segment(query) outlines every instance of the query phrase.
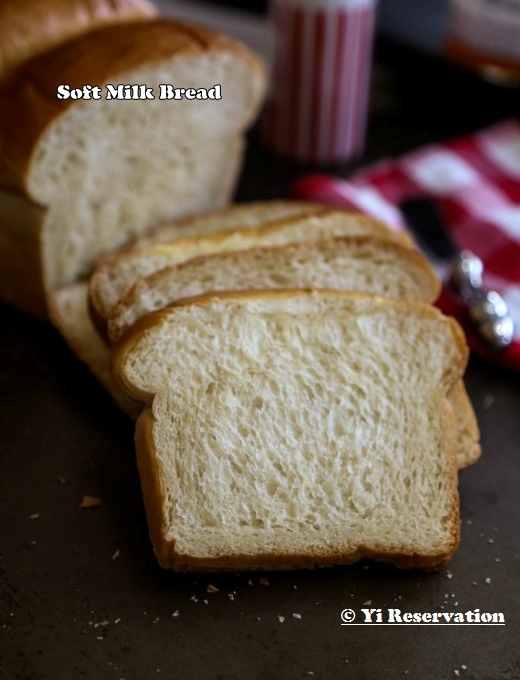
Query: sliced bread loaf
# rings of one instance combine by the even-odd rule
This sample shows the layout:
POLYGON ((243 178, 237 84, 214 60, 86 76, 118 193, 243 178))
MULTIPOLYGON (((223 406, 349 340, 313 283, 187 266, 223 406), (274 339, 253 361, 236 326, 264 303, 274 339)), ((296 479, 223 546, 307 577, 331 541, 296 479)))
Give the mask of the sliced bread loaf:
MULTIPOLYGON (((422 256, 403 245, 363 236, 351 236, 316 242, 305 242, 239 251, 229 251, 188 260, 182 264, 162 269, 138 281, 115 306, 108 317, 108 334, 111 342, 115 342, 142 316, 151 311, 158 310, 182 298, 220 290, 244 290, 307 287, 377 293, 389 297, 427 302, 435 301, 439 291, 438 279, 422 256)), ((480 458, 479 429, 472 406, 462 380, 450 391, 449 398, 455 414, 458 465, 461 469, 475 463, 480 458)))
MULTIPOLYGON (((257 214, 258 222, 251 217, 238 228, 241 219, 231 211, 223 211, 218 219, 207 221, 203 218, 195 220, 178 232, 177 239, 168 243, 154 243, 145 247, 132 248, 119 254, 101 259, 91 279, 90 286, 90 298, 95 323, 102 331, 104 322, 113 306, 136 281, 162 268, 179 263, 198 256, 218 252, 242 250, 258 246, 284 244, 337 236, 356 235, 374 236, 410 245, 410 238, 403 232, 394 231, 378 221, 360 214, 339 210, 313 208, 319 212, 309 214, 308 209, 301 213, 285 218, 265 218, 261 212, 257 214)), ((255 214, 256 210, 254 206, 251 211, 255 214)))
POLYGON ((334 289, 373 293, 398 299, 434 302, 440 291, 440 284, 437 276, 424 258, 418 252, 398 243, 365 236, 349 236, 237 251, 227 249, 223 252, 191 259, 179 265, 165 268, 138 281, 115 306, 108 317, 108 334, 111 342, 117 341, 125 331, 146 313, 160 309, 182 298, 218 291, 293 288, 334 289))
POLYGON ((131 396, 147 403, 136 430, 137 456, 151 538, 160 565, 178 570, 229 570, 293 568, 350 563, 365 557, 391 562, 400 567, 437 568, 451 557, 458 544, 459 523, 453 416, 446 395, 461 378, 468 357, 464 338, 459 326, 431 306, 339 292, 307 292, 299 290, 206 295, 143 317, 114 349, 112 368, 114 377, 131 396))
POLYGON ((264 66, 248 49, 219 34, 179 22, 162 20, 122 23, 92 31, 24 63, 0 88, 0 216, 3 243, 17 243, 18 259, 0 249, 1 267, 0 298, 41 316, 45 315, 45 296, 47 291, 89 275, 98 254, 119 246, 146 229, 168 219, 228 203, 240 165, 245 131, 258 111, 264 88, 264 66), (64 83, 75 89, 91 85, 145 84, 155 95, 155 99, 107 99, 105 89, 100 100, 58 99, 57 87, 64 83), (159 99, 160 85, 166 82, 180 88, 210 89, 220 84, 221 100, 159 99), (12 193, 22 195, 28 212, 34 203, 44 208, 38 223, 23 219, 21 224, 10 221, 3 207, 12 201, 12 193), (31 300, 23 299, 18 292, 28 285, 36 294, 31 300))
MULTIPOLYGON (((207 234, 221 230, 232 231, 240 227, 267 227, 266 236, 270 233, 280 221, 294 220, 289 232, 296 229, 301 239, 314 233, 312 226, 307 233, 305 226, 309 217, 314 217, 310 224, 324 224, 345 221, 355 225, 363 233, 367 234, 375 226, 377 234, 387 235, 389 230, 371 220, 366 220, 359 216, 337 211, 323 205, 280 200, 239 204, 171 223, 138 238, 134 246, 136 252, 125 251, 103 257, 96 271, 100 278, 99 288, 110 291, 111 281, 110 275, 111 265, 121 257, 125 263, 128 257, 146 272, 147 258, 140 259, 149 246, 184 236, 190 244, 193 236, 207 234), (142 246, 144 251, 138 252, 142 246)), ((52 319, 73 350, 103 384, 119 406, 134 419, 140 413, 140 404, 125 399, 108 374, 109 350, 95 333, 87 313, 87 293, 85 285, 61 288, 50 295, 50 310, 52 319)), ((473 464, 480 457, 479 432, 472 406, 462 381, 449 393, 456 417, 458 449, 457 459, 460 468, 473 464)), ((166 287, 164 304, 172 302, 166 287)), ((398 239, 411 243, 403 233, 398 239)), ((129 266, 130 281, 136 275, 129 266)), ((257 245, 260 241, 253 235, 252 243, 257 245)), ((166 272, 164 281, 167 287, 168 276, 166 272)), ((129 292, 127 303, 133 294, 129 292)))

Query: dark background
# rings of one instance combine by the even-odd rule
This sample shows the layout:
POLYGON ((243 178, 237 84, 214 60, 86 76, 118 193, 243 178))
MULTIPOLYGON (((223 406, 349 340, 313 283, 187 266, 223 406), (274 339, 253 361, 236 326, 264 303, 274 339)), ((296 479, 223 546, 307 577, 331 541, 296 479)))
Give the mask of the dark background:
MULTIPOLYGON (((436 574, 404 573, 379 565, 360 564, 352 567, 305 572, 229 575, 178 575, 158 569, 149 544, 133 452, 133 426, 117 409, 52 328, 32 321, 7 308, 0 308, 0 679, 5 680, 48 680, 71 678, 242 680, 321 678, 441 680, 459 677, 469 680, 516 680, 520 678, 520 557, 518 493, 520 486, 520 390, 518 376, 472 358, 465 382, 481 425, 483 456, 477 465, 460 473, 462 543, 449 567, 436 574), (358 612, 362 606, 399 607, 404 611, 503 611, 505 627, 341 627, 339 614, 347 606, 358 612), (78 507, 85 493, 101 497, 102 507, 85 510, 78 507)), ((342 172, 385 155, 402 153, 425 143, 464 133, 518 114, 519 92, 491 85, 445 61, 439 52, 397 40, 386 31, 378 37, 366 155, 354 165, 334 169, 342 172)), ((240 200, 285 196, 291 181, 308 170, 267 155, 254 130, 238 195, 240 200)))

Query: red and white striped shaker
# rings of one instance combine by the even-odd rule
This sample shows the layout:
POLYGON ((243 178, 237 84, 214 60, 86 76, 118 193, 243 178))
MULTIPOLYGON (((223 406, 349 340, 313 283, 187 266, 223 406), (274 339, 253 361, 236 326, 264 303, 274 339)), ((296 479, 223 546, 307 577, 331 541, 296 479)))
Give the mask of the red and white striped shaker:
POLYGON ((371 69, 376 0, 271 0, 270 15, 274 41, 271 68, 270 89, 262 123, 263 139, 268 148, 279 155, 304 162, 323 164, 348 161, 360 155, 364 148, 371 69))

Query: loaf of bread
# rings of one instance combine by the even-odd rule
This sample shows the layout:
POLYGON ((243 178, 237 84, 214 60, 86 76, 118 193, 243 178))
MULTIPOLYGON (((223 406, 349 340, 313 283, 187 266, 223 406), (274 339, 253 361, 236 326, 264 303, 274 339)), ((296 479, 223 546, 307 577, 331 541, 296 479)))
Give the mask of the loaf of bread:
POLYGON ((3 0, 0 4, 0 79, 30 58, 72 38, 105 25, 127 21, 147 19, 156 15, 155 6, 147 0, 3 0))
POLYGON ((132 397, 147 402, 136 431, 137 456, 151 539, 160 565, 177 570, 230 570, 296 568, 351 563, 365 556, 407 568, 435 569, 450 559, 458 544, 459 520, 453 413, 446 394, 462 377, 467 358, 464 336, 456 323, 428 305, 339 292, 288 290, 217 294, 195 298, 143 317, 115 348, 112 362, 113 376, 132 397))
POLYGON ((219 34, 176 21, 151 20, 124 23, 91 31, 23 63, 0 87, 0 267, 0 298, 38 316, 46 316, 46 296, 50 290, 88 276, 99 254, 123 244, 135 235, 170 218, 228 203, 241 165, 244 133, 259 109, 266 81, 262 62, 245 47, 219 34), (89 85, 144 84, 155 93, 155 99, 58 99, 57 88, 64 83, 74 89, 89 85), (179 88, 211 89, 220 84, 221 100, 159 99, 160 85, 167 83, 179 88))
MULTIPOLYGON (((111 310, 118 301, 138 280, 163 268, 206 254, 242 250, 255 247, 313 240, 331 237, 360 235, 377 237, 409 246, 411 242, 406 233, 392 230, 385 225, 362 214, 330 208, 313 206, 311 215, 308 208, 298 210, 298 203, 292 216, 266 218, 263 212, 254 204, 250 209, 249 223, 244 219, 241 224, 234 208, 227 208, 208 220, 203 217, 191 221, 177 230, 176 238, 170 242, 137 243, 127 250, 101 258, 90 280, 90 304, 96 324, 103 331, 103 325, 111 310)), ((245 212, 249 203, 239 210, 238 216, 245 212)))

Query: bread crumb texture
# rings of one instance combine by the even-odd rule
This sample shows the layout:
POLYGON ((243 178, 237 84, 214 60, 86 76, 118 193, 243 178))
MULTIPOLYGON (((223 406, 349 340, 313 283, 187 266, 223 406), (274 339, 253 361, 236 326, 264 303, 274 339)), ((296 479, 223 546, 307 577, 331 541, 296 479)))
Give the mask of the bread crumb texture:
POLYGON ((138 455, 149 520, 151 526, 156 552, 162 565, 177 568, 309 566, 322 563, 348 563, 367 555, 396 562, 400 566, 435 567, 453 553, 458 541, 458 504, 452 416, 445 394, 461 376, 467 356, 457 326, 430 307, 416 303, 400 303, 369 296, 321 293, 277 294, 272 292, 214 298, 162 311, 116 349, 115 372, 135 393, 155 395, 140 427, 149 428, 146 436, 138 438, 138 455))

